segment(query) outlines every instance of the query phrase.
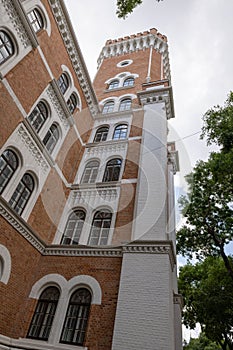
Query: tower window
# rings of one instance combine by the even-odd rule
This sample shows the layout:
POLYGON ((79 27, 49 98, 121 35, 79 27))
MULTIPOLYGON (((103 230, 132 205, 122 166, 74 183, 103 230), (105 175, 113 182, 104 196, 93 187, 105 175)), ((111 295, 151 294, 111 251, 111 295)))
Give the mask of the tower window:
POLYGON ((53 153, 52 152, 56 145, 58 141, 59 137, 59 132, 58 127, 54 124, 52 124, 52 125, 46 134, 43 140, 43 142, 45 146, 49 153, 53 153))
POLYGON ((114 89, 119 87, 119 80, 116 80, 112 81, 109 85, 109 90, 114 89))
POLYGON ((33 29, 35 33, 39 32, 44 26, 44 22, 42 17, 40 13, 37 9, 34 9, 28 13, 28 17, 33 29))
POLYGON ((98 211, 95 215, 93 219, 90 235, 89 242, 90 245, 106 245, 108 241, 108 238, 111 225, 112 214, 110 211, 106 210, 107 211, 98 211))
POLYGON ((130 110, 131 108, 132 102, 130 98, 126 98, 128 99, 123 99, 120 103, 119 111, 123 111, 130 110))
POLYGON ((94 140, 94 142, 98 142, 105 141, 107 138, 108 133, 109 129, 108 127, 99 127, 101 128, 97 129, 94 140))
POLYGON ((113 138, 115 140, 121 139, 125 139, 127 136, 128 126, 125 124, 121 124, 116 127, 114 131, 113 138))
POLYGON ((55 287, 47 287, 42 293, 38 301, 28 333, 27 338, 33 338, 43 340, 48 340, 57 305, 60 295, 59 290, 55 287))
POLYGON ((110 101, 106 102, 103 108, 102 113, 105 114, 113 112, 114 108, 114 101, 110 101))
POLYGON ((88 162, 84 170, 83 177, 82 175, 81 183, 95 183, 97 177, 99 166, 99 162, 97 161, 91 161, 89 162, 88 162))
POLYGON ((46 106, 43 102, 39 102, 32 112, 28 117, 28 119, 30 123, 33 127, 37 133, 38 133, 41 128, 44 124, 46 120, 48 117, 48 110, 46 106))
POLYGON ((33 178, 30 174, 26 173, 25 173, 20 181, 11 198, 9 202, 9 205, 20 215, 21 215, 29 200, 34 188, 34 182, 33 178))
POLYGON ((115 158, 116 159, 112 159, 107 163, 104 174, 103 181, 104 182, 118 181, 119 179, 120 172, 122 161, 121 159, 115 158))
POLYGON ((69 109, 71 113, 73 113, 77 106, 78 102, 78 101, 77 97, 75 93, 72 93, 67 101, 67 104, 69 109))
POLYGON ((133 86, 134 84, 134 78, 131 77, 126 79, 125 80, 123 84, 124 87, 133 86))
POLYGON ((58 85, 62 93, 62 94, 66 94, 65 93, 67 90, 69 86, 69 81, 67 75, 64 73, 62 73, 58 80, 58 85))
POLYGON ((15 153, 11 150, 8 150, 4 151, 0 158, 0 195, 6 187, 17 168, 18 166, 18 159, 15 153))
POLYGON ((89 291, 85 288, 81 288, 74 292, 71 297, 69 303, 67 312, 64 324, 60 341, 62 343, 66 343, 79 345, 83 345, 85 337, 89 314, 91 302, 91 295, 89 291))
POLYGON ((4 63, 7 60, 14 54, 14 46, 12 41, 9 35, 4 31, 0 31, 0 64, 4 63))
POLYGON ((70 215, 67 222, 64 234, 61 241, 61 244, 71 244, 69 245, 78 244, 79 240, 82 230, 85 219, 85 212, 82 210, 74 210, 70 215))

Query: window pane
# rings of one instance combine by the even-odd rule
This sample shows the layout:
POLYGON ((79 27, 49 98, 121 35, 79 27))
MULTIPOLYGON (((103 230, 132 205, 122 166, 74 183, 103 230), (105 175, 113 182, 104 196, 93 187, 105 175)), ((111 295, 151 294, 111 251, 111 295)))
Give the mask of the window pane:
POLYGON ((128 127, 127 125, 118 125, 115 129, 113 137, 114 140, 119 139, 125 139, 127 137, 127 133, 128 127))
POLYGON ((118 87, 119 85, 119 81, 117 80, 112 81, 109 85, 109 88, 110 90, 118 87))
POLYGON ((39 131, 44 124, 46 120, 48 117, 48 111, 46 106, 43 102, 39 102, 32 112, 28 117, 28 119, 31 125, 32 125, 36 132, 40 132, 39 131))
POLYGON ((22 178, 19 183, 12 196, 9 202, 9 205, 20 215, 21 215, 28 202, 29 199, 33 191, 34 187, 34 181, 31 175, 26 173, 22 178))
POLYGON ((111 223, 112 215, 111 213, 107 211, 102 211, 104 212, 97 212, 94 217, 92 224, 91 233, 90 231, 89 244, 92 245, 106 245, 108 241, 108 239, 111 223))
POLYGON ((0 158, 0 194, 1 194, 7 185, 14 173, 18 166, 18 159, 16 155, 13 151, 9 150, 5 150, 7 151, 4 151, 0 158))
POLYGON ((43 140, 43 142, 45 146, 49 153, 53 153, 52 152, 56 145, 59 138, 59 134, 58 127, 56 125, 52 124, 52 125, 45 136, 43 140))
POLYGON ((59 78, 58 81, 58 85, 63 95, 66 92, 69 86, 69 81, 67 76, 65 76, 67 75, 63 73, 59 78))
POLYGON ((44 25, 43 20, 41 15, 37 9, 34 9, 28 13, 28 17, 33 29, 36 33, 40 31, 43 27, 44 25))
POLYGON ((81 181, 81 183, 94 183, 96 180, 98 172, 99 166, 99 162, 97 161, 92 161, 88 163, 85 168, 84 171, 81 181))
POLYGON ((131 107, 131 99, 125 99, 121 101, 119 110, 122 111, 129 110, 131 107))
POLYGON ((133 86, 134 84, 134 78, 130 77, 131 78, 128 78, 124 81, 123 86, 125 87, 129 86, 133 86))
POLYGON ((5 32, 4 31, 0 31, 0 64, 4 63, 7 59, 9 59, 14 53, 14 48, 12 40, 11 40, 9 35, 5 32))
POLYGON ((94 142, 96 142, 105 141, 107 138, 109 128, 107 127, 103 127, 99 128, 96 132, 95 139, 94 137, 94 142))
POLYGON ((114 108, 114 102, 112 101, 108 101, 110 102, 106 102, 103 108, 102 113, 104 114, 113 112, 114 108))
POLYGON ((109 161, 106 166, 104 175, 103 180, 103 182, 117 181, 119 180, 119 176, 121 167, 121 159, 113 159, 109 161))
POLYGON ((73 92, 67 101, 67 104, 69 109, 72 114, 76 108, 78 103, 76 95, 73 92))
POLYGON ((77 244, 79 243, 79 239, 81 234, 85 219, 85 212, 81 210, 77 210, 70 214, 70 215, 67 222, 63 237, 62 236, 61 244, 77 244))

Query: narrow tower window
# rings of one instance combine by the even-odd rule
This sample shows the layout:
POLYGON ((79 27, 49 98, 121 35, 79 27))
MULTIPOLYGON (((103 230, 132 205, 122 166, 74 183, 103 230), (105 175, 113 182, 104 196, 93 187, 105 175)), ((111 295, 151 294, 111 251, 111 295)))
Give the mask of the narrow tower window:
POLYGON ((72 115, 77 106, 78 102, 78 101, 77 97, 75 93, 72 93, 67 101, 67 104, 69 109, 71 113, 72 115))
POLYGON ((37 133, 38 133, 48 117, 48 110, 46 106, 43 102, 39 102, 32 112, 28 117, 28 119, 30 123, 33 127, 37 133))
POLYGON ((85 212, 82 210, 74 210, 70 215, 67 222, 64 234, 61 241, 61 244, 71 244, 69 245, 78 244, 79 240, 82 230, 85 219, 85 212))
POLYGON ((114 108, 114 101, 110 101, 106 102, 103 108, 102 113, 105 114, 113 112, 114 108))
POLYGON ((45 136, 43 140, 43 142, 45 146, 49 153, 53 153, 52 152, 56 145, 58 141, 59 137, 59 132, 58 127, 54 124, 52 124, 52 125, 45 136))
POLYGON ((0 158, 0 195, 6 187, 17 168, 18 166, 18 159, 15 153, 11 150, 8 150, 4 151, 0 158))
POLYGON ((92 224, 89 241, 89 245, 106 245, 108 241, 108 238, 111 225, 112 214, 111 212, 106 210, 107 211, 98 211, 95 215, 92 224))
POLYGON ((81 288, 73 293, 70 299, 66 316, 60 341, 62 343, 66 343, 79 345, 83 345, 85 337, 89 314, 91 302, 91 295, 89 291, 85 288, 81 288))
POLYGON ((114 89, 119 87, 119 80, 116 80, 112 81, 109 85, 109 90, 114 89))
POLYGON ((57 305, 60 295, 59 290, 55 287, 47 287, 42 293, 38 301, 36 308, 28 333, 27 338, 33 338, 43 340, 48 340, 57 305))
POLYGON ((118 181, 119 179, 120 172, 122 160, 117 158, 109 161, 108 162, 105 169, 103 180, 103 182, 118 181))
POLYGON ((121 124, 116 127, 114 131, 113 138, 115 140, 121 139, 125 139, 127 136, 128 126, 125 124, 121 124))
POLYGON ((81 181, 81 183, 95 183, 98 173, 99 166, 99 162, 97 161, 91 161, 89 162, 88 162, 84 170, 83 175, 81 181))
POLYGON ((58 85, 62 93, 62 94, 66 94, 65 93, 67 90, 69 86, 69 81, 67 75, 64 73, 62 73, 58 80, 58 85))
POLYGON ((34 9, 28 13, 28 17, 33 29, 35 33, 39 32, 42 28, 43 30, 44 24, 43 19, 40 13, 37 9, 34 9))
POLYGON ((94 142, 97 142, 106 141, 109 129, 108 127, 99 127, 101 128, 97 129, 94 140, 94 142))
POLYGON ((34 188, 34 182, 33 178, 30 174, 26 173, 25 173, 20 181, 11 198, 9 202, 9 205, 20 215, 21 215, 29 200, 34 188))
POLYGON ((12 41, 9 35, 4 31, 0 31, 0 64, 4 63, 7 60, 14 54, 14 46, 12 41))
POLYGON ((119 111, 123 111, 130 110, 131 108, 131 106, 132 102, 130 98, 125 98, 127 99, 123 99, 120 103, 119 111))
POLYGON ((133 86, 134 84, 134 78, 132 77, 130 77, 126 79, 125 80, 123 84, 124 87, 133 86))

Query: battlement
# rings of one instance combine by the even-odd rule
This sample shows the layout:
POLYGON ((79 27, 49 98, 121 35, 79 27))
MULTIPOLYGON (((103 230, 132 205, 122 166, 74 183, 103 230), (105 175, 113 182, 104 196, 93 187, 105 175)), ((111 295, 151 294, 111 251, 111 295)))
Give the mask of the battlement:
POLYGON ((167 37, 164 35, 158 32, 158 30, 154 28, 151 28, 150 30, 137 33, 138 34, 132 34, 128 36, 123 37, 116 39, 108 39, 105 44, 105 46, 106 46, 122 42, 128 40, 137 38, 144 37, 150 34, 156 35, 157 37, 161 39, 165 42, 167 42, 167 37))

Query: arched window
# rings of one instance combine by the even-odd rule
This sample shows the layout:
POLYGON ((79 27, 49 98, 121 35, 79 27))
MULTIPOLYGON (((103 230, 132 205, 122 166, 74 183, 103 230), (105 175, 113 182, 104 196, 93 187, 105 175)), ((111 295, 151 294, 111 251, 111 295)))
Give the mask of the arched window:
POLYGON ((126 124, 122 124, 117 126, 116 127, 114 131, 113 138, 115 140, 121 139, 125 139, 127 136, 128 126, 126 124))
POLYGON ((35 33, 39 32, 44 26, 44 22, 42 17, 40 13, 37 9, 34 9, 27 14, 30 22, 35 33))
POLYGON ((34 338, 42 340, 48 340, 57 305, 59 298, 60 294, 58 288, 54 287, 48 287, 41 294, 36 307, 27 336, 29 338, 34 338))
POLYGON ((1 30, 0 33, 0 64, 4 63, 7 60, 14 54, 14 46, 12 41, 10 37, 6 32, 1 30))
POLYGON ((119 87, 119 80, 115 80, 111 81, 108 88, 110 89, 108 90, 114 89, 119 87))
POLYGON ((109 129, 109 127, 102 127, 98 128, 95 135, 94 142, 98 142, 105 141, 107 138, 108 133, 109 129))
POLYGON ((18 164, 18 159, 15 153, 11 150, 5 150, 1 156, 0 157, 0 193, 1 195, 3 191, 7 185, 17 168, 19 163, 18 164))
POLYGON ((71 113, 73 113, 77 106, 78 102, 78 101, 77 97, 75 93, 72 93, 67 101, 67 104, 69 109, 71 113))
POLYGON ((131 108, 131 106, 132 102, 130 98, 125 98, 127 99, 123 99, 120 103, 119 111, 121 111, 130 110, 131 108))
POLYGON ((110 211, 106 210, 104 211, 98 211, 95 215, 93 219, 90 235, 88 244, 91 245, 106 245, 108 241, 109 232, 111 225, 112 214, 110 211))
POLYGON ((85 168, 82 176, 81 183, 95 183, 98 173, 99 166, 99 162, 94 160, 95 161, 92 161, 88 162, 85 168))
POLYGON ((29 173, 25 173, 20 181, 11 198, 9 202, 9 205, 20 215, 21 215, 28 202, 31 195, 35 186, 33 178, 29 173))
POLYGON ((123 87, 132 86, 134 85, 134 78, 132 77, 130 77, 126 79, 125 80, 123 84, 123 87))
POLYGON ((81 288, 74 292, 71 297, 69 303, 64 323, 61 337, 60 342, 62 343, 66 343, 79 345, 83 345, 85 337, 87 326, 91 302, 91 293, 85 288, 81 288))
POLYGON ((33 127, 37 133, 38 133, 41 128, 44 124, 46 120, 48 117, 48 110, 46 106, 43 102, 40 101, 36 106, 32 112, 28 117, 28 119, 30 123, 33 127))
POLYGON ((62 73, 58 80, 58 85, 62 93, 62 94, 66 94, 65 93, 67 90, 69 86, 69 80, 66 74, 64 73, 62 73))
POLYGON ((46 134, 43 140, 43 142, 45 146, 49 153, 52 153, 53 149, 54 149, 56 144, 57 144, 59 137, 59 131, 57 125, 53 124, 52 124, 50 128, 46 134))
POLYGON ((113 112, 114 108, 114 101, 109 101, 105 103, 103 108, 102 113, 105 114, 113 112))
POLYGON ((118 181, 119 179, 120 172, 122 160, 117 158, 113 159, 112 159, 109 161, 108 162, 105 169, 103 180, 103 182, 118 181))
POLYGON ((82 230, 85 219, 85 212, 82 210, 74 210, 70 215, 66 224, 66 226, 61 242, 61 244, 71 244, 69 245, 78 244, 79 240, 82 230))

